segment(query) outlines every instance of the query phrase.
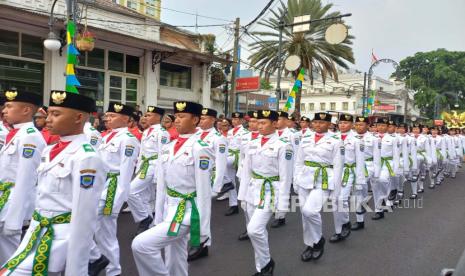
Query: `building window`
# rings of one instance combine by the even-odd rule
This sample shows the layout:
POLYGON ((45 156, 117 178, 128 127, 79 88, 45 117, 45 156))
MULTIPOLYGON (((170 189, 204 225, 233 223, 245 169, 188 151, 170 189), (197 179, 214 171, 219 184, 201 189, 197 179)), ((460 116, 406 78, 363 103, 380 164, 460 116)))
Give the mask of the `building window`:
POLYGON ((11 59, 0 58, 0 91, 3 92, 7 90, 15 88, 20 91, 32 92, 39 94, 43 94, 44 66, 43 64, 39 63, 30 62, 11 59))
POLYGON ((112 52, 114 51, 109 51, 108 58, 108 69, 114 71, 123 72, 133 74, 139 74, 140 72, 140 58, 136 56, 126 55, 122 53, 112 52))
POLYGON ((40 60, 43 60, 44 47, 43 46, 43 41, 40 37, 32 36, 15 32, 0 30, 0 54, 2 54, 40 60))
POLYGON ((137 10, 137 2, 133 1, 127 1, 127 7, 131 9, 137 10))
POLYGON ((314 111, 315 107, 315 104, 313 103, 309 103, 309 111, 314 111))
POLYGON ((336 110, 336 103, 335 102, 331 102, 330 105, 330 110, 336 110))
POLYGON ((155 16, 155 9, 151 7, 146 7, 146 14, 150 16, 155 16))
POLYGON ((103 112, 104 104, 104 93, 105 73, 98 71, 81 69, 77 69, 76 74, 81 84, 78 88, 79 93, 86 96, 90 97, 96 100, 97 112, 103 112))
POLYGON ((116 101, 121 102, 128 105, 135 106, 137 103, 137 99, 138 79, 128 77, 114 76, 110 76, 110 101, 116 101))
POLYGON ((184 66, 162 62, 160 65, 160 85, 165 86, 178 88, 191 89, 191 83, 192 71, 191 67, 184 66))
POLYGON ((342 107, 343 111, 347 111, 349 106, 349 103, 347 102, 343 102, 343 103, 342 107))
POLYGON ((305 113, 306 111, 306 107, 304 103, 302 103, 301 106, 301 112, 305 113))
POLYGON ((320 103, 320 110, 325 111, 326 109, 326 103, 320 103))
POLYGON ((155 0, 145 0, 145 2, 147 5, 154 6, 155 4, 155 0))
POLYGON ((96 48, 92 51, 83 53, 79 56, 79 65, 82 66, 100 69, 104 69, 105 61, 105 50, 96 48))

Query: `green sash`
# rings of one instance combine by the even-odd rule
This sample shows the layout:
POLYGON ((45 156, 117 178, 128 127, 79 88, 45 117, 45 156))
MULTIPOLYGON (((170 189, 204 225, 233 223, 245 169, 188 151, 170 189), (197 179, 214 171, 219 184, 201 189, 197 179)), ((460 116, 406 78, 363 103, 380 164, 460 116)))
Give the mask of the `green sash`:
POLYGON ((275 209, 275 192, 273 187, 272 182, 277 181, 279 181, 279 176, 275 176, 267 177, 261 175, 255 172, 252 172, 252 176, 255 180, 256 179, 264 180, 261 187, 260 194, 260 201, 258 207, 258 209, 263 209, 265 204, 265 193, 266 185, 268 184, 270 188, 271 196, 271 201, 270 203, 271 209, 275 209))
POLYGON ((139 179, 145 179, 146 177, 149 166, 149 162, 158 158, 158 154, 156 154, 148 158, 142 155, 142 162, 141 166, 139 170, 136 174, 139 175, 139 179))
POLYGON ((323 165, 313 161, 306 161, 303 163, 307 166, 312 167, 316 167, 317 169, 315 170, 314 177, 314 184, 315 186, 321 171, 322 181, 322 188, 323 190, 327 190, 329 185, 328 178, 327 168, 333 168, 333 166, 331 165, 323 165))
POLYGON ((9 196, 11 192, 11 188, 14 187, 14 183, 10 182, 0 182, 0 191, 2 191, 3 192, 1 196, 0 197, 0 212, 2 211, 5 205, 8 200, 9 196))
POLYGON ((387 168, 391 177, 395 176, 395 174, 392 167, 389 162, 390 160, 394 160, 393 159, 392 157, 381 157, 381 169, 385 164, 387 168))
POLYGON ((426 162, 427 159, 425 155, 426 151, 425 153, 425 150, 421 150, 417 151, 417 154, 420 154, 422 157, 423 155, 423 157, 425 160, 426 162))
POLYGON ((346 163, 345 165, 344 163, 344 172, 342 182, 342 187, 344 187, 347 185, 349 178, 349 177, 352 172, 353 178, 352 185, 356 184, 355 183, 356 174, 355 173, 356 164, 354 163, 350 164, 346 163))
POLYGON ((186 206, 187 200, 191 202, 190 232, 190 245, 196 247, 200 246, 200 216, 196 205, 195 198, 197 196, 196 191, 188 194, 182 194, 174 190, 167 187, 167 194, 172 197, 180 198, 182 199, 179 203, 175 214, 173 218, 167 234, 169 236, 177 236, 185 215, 186 210, 186 206))
POLYGON ((117 184, 117 178, 119 175, 119 173, 107 173, 107 180, 110 179, 110 180, 109 184, 107 188, 107 192, 105 201, 105 205, 103 211, 103 215, 108 216, 112 214, 113 205, 116 194, 117 184))
POLYGON ((445 159, 444 158, 440 150, 438 149, 436 149, 437 156, 440 157, 437 159, 441 160, 445 159))
POLYGON ((23 251, 8 261, 2 268, 12 271, 27 257, 38 242, 39 243, 34 256, 32 276, 44 276, 48 275, 48 265, 52 243, 54 236, 53 224, 61 224, 70 223, 71 219, 71 212, 61 214, 51 218, 42 217, 37 211, 35 211, 32 218, 41 224, 36 226, 31 235, 29 242, 23 251), (45 228, 47 229, 43 236, 39 237, 41 230, 45 228))
MULTIPOLYGON (((368 170, 366 164, 366 163, 365 164, 364 169, 365 178, 366 177, 370 176, 369 175, 368 170)), ((373 157, 372 157, 365 159, 365 162, 370 162, 373 162, 373 157)))

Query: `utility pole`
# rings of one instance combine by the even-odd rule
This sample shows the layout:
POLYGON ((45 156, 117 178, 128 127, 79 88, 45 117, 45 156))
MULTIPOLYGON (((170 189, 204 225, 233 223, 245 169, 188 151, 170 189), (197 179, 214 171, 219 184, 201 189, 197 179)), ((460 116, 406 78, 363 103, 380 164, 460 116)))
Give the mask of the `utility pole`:
POLYGON ((285 16, 287 12, 284 12, 280 18, 279 25, 279 34, 278 55, 277 61, 278 65, 278 72, 277 76, 276 93, 276 111, 279 111, 279 104, 281 97, 281 89, 280 85, 281 81, 282 61, 281 62, 282 48, 282 39, 285 21, 284 23, 284 16, 285 16))
POLYGON ((236 74, 238 63, 239 40, 240 22, 240 18, 236 18, 235 23, 234 47, 233 52, 233 60, 231 76, 231 87, 229 101, 229 106, 230 106, 229 110, 230 112, 234 112, 236 110, 235 107, 238 103, 235 103, 236 97, 236 74))

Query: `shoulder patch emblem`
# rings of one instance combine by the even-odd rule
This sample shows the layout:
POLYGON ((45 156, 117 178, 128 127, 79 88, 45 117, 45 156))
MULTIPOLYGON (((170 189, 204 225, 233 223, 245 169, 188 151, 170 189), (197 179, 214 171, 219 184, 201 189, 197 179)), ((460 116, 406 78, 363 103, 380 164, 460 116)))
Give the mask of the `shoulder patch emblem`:
POLYGON ((134 151, 134 147, 131 145, 127 145, 125 149, 125 156, 130 157, 133 155, 134 151))
POLYGON ((208 156, 201 156, 199 162, 199 168, 202 170, 206 170, 210 167, 209 166, 210 161, 208 156))
POLYGON ((165 136, 164 135, 161 139, 161 143, 164 144, 166 144, 168 141, 167 137, 165 136))
MULTIPOLYGON (((82 174, 80 177, 80 187, 85 189, 89 189, 89 188, 93 187, 94 182, 95 178, 95 175, 87 174, 82 174)), ((82 170, 81 173, 83 172, 82 170)), ((95 170, 94 171, 95 173, 95 170)))
POLYGON ((344 146, 341 146, 340 149, 341 155, 345 155, 345 150, 344 146))
POLYGON ((34 148, 30 146, 25 146, 23 149, 22 156, 27 159, 32 158, 35 152, 35 148, 34 148))
POLYGON ((300 141, 300 139, 299 138, 295 138, 294 143, 296 144, 294 145, 299 145, 300 141))
POLYGON ((219 152, 221 153, 225 153, 226 147, 226 145, 224 144, 220 144, 219 147, 219 152))
POLYGON ((98 137, 94 136, 92 136, 90 140, 90 144, 94 146, 96 145, 98 141, 98 137))
POLYGON ((293 155, 293 151, 291 150, 286 150, 285 155, 285 159, 287 160, 291 160, 293 155))
POLYGON ((95 151, 91 145, 89 144, 84 144, 83 147, 84 151, 87 152, 95 152, 95 151))

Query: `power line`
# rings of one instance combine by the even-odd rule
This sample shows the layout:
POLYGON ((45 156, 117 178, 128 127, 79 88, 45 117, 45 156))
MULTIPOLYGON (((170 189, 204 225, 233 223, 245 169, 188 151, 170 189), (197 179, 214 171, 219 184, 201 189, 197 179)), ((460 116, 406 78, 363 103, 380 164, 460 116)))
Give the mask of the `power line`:
MULTIPOLYGON (((181 27, 185 28, 196 27, 221 27, 228 26, 231 24, 218 24, 196 25, 172 25, 164 23, 142 23, 126 22, 122 21, 110 20, 95 18, 87 18, 87 20, 92 21, 104 22, 109 23, 113 23, 129 25, 150 26, 162 26, 181 27)), ((20 8, 23 10, 35 12, 44 14, 48 14, 49 13, 42 10, 25 8, 20 8)), ((65 14, 54 13, 55 16, 62 16, 66 18, 65 14)))
POLYGON ((191 15, 192 15, 205 18, 216 20, 228 22, 233 22, 233 20, 230 20, 218 18, 209 16, 201 15, 194 13, 186 12, 164 7, 161 7, 161 9, 169 10, 175 12, 191 15))
POLYGON ((260 19, 261 16, 265 14, 265 13, 272 4, 274 1, 275 0, 270 0, 267 4, 257 16, 250 22, 243 27, 246 29, 260 19))

